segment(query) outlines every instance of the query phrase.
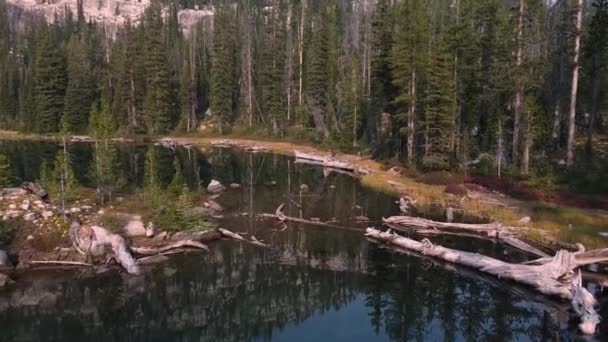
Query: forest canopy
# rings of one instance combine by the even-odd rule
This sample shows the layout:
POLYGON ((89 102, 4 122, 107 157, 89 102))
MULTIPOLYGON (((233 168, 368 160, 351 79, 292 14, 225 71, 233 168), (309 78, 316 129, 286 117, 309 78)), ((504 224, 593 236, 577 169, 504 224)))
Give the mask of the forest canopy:
POLYGON ((112 134, 158 134, 206 131, 306 140, 352 150, 368 151, 378 158, 395 158, 424 170, 461 170, 475 164, 481 172, 490 159, 489 174, 535 175, 550 178, 558 171, 598 192, 608 191, 600 176, 607 172, 605 127, 608 35, 608 0, 224 0, 152 1, 138 22, 128 22, 113 31, 90 19, 79 0, 76 13, 64 12, 50 23, 36 16, 12 15, 10 0, 0 0, 0 123, 5 129, 42 133, 91 133, 92 117, 102 107, 111 117, 112 134), (187 27, 179 24, 180 9, 211 8, 214 14, 187 27))

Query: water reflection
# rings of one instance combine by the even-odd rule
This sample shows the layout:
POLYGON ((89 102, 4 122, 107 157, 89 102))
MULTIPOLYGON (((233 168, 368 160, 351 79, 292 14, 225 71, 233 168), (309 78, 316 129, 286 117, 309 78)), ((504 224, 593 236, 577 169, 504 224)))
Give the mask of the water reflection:
MULTIPOLYGON (((0 339, 10 341, 115 341, 122 340, 145 341, 410 341, 517 341, 576 340, 576 329, 568 319, 567 307, 530 294, 525 289, 508 286, 472 271, 388 250, 362 239, 360 233, 319 228, 295 224, 283 230, 272 222, 258 219, 252 214, 273 211, 279 203, 286 203, 290 215, 336 222, 351 227, 365 228, 351 220, 354 215, 364 215, 375 221, 398 210, 391 198, 365 190, 347 176, 333 174, 326 177, 321 169, 294 164, 290 158, 265 154, 255 155, 225 150, 200 151, 195 149, 159 150, 159 167, 162 182, 166 184, 172 179, 174 157, 180 159, 190 188, 195 189, 215 178, 226 184, 239 183, 242 188, 229 190, 217 200, 227 208, 222 226, 255 236, 273 246, 265 248, 229 241, 213 244, 211 254, 195 253, 173 257, 169 262, 150 266, 144 277, 131 277, 114 271, 95 275, 84 271, 18 274, 18 286, 0 293, 0 339), (301 193, 300 184, 308 184, 311 190, 301 193)), ((50 144, 19 144, 0 144, 0 152, 7 154, 17 168, 16 177, 25 180, 36 180, 41 160, 53 160, 57 148, 50 144)), ((146 146, 120 146, 121 170, 129 184, 122 191, 127 194, 141 188, 146 146)), ((506 251, 492 243, 445 239, 444 243, 505 258, 522 258, 519 254, 506 251)), ((79 145, 69 148, 76 168, 87 168, 91 154, 90 146, 79 145)), ((87 172, 76 172, 82 184, 88 185, 87 172)), ((606 326, 602 325, 602 336, 606 337, 606 326)))

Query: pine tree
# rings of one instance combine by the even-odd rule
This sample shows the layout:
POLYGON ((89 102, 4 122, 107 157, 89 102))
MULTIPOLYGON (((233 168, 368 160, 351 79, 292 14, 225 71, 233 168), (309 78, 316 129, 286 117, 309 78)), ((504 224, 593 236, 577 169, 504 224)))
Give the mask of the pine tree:
POLYGON ((427 151, 424 156, 422 161, 425 168, 433 170, 447 170, 450 166, 451 149, 450 148, 450 134, 454 128, 454 109, 455 103, 451 59, 443 37, 440 33, 436 38, 435 45, 431 57, 429 68, 429 82, 425 100, 425 117, 427 129, 428 142, 427 151))
POLYGON ((390 56, 392 81, 396 91, 396 96, 393 101, 402 128, 400 132, 405 136, 407 145, 406 153, 408 162, 413 164, 415 155, 415 137, 417 106, 418 98, 417 94, 418 84, 425 67, 426 55, 426 46, 429 39, 428 19, 426 17, 426 8, 423 1, 415 0, 404 1, 399 6, 399 17, 404 19, 398 25, 395 36, 394 46, 390 56))
POLYGON ((144 105, 146 117, 146 124, 149 132, 154 133, 166 133, 174 127, 174 110, 175 104, 171 84, 171 73, 166 54, 165 49, 163 30, 163 21, 161 13, 161 7, 159 1, 153 1, 150 6, 146 9, 144 21, 145 21, 145 50, 146 56, 145 65, 147 86, 144 105))
POLYGON ((265 114, 269 117, 271 122, 272 134, 276 136, 281 136, 287 125, 286 110, 284 98, 283 87, 285 80, 285 43, 284 39, 285 33, 284 24, 280 9, 275 2, 272 8, 268 12, 265 19, 264 48, 263 48, 261 65, 262 69, 261 74, 261 78, 262 106, 265 114))
POLYGON ((36 120, 36 130, 43 133, 52 132, 57 132, 59 128, 59 123, 63 110, 66 85, 66 73, 65 62, 62 54, 62 50, 57 46, 57 41, 54 40, 48 27, 43 26, 39 45, 36 52, 34 76, 34 96, 36 120))
POLYGON ((5 188, 9 186, 10 185, 11 173, 11 166, 7 158, 4 154, 0 154, 0 188, 5 188))
MULTIPOLYGON (((330 133, 327 120, 329 103, 328 93, 331 92, 328 75, 330 62, 330 51, 329 47, 330 41, 330 22, 324 21, 320 18, 314 22, 315 31, 311 32, 312 37, 311 46, 309 54, 309 64, 307 68, 307 96, 306 100, 313 124, 317 131, 324 139, 328 138, 330 133)), ((328 16, 327 12, 332 10, 331 6, 322 6, 321 10, 326 14, 322 17, 328 16)))
POLYGON ((590 82, 590 101, 589 122, 587 126, 587 139, 586 148, 587 152, 592 152, 593 132, 596 125, 602 94, 602 81, 606 79, 605 74, 608 46, 608 0, 596 0, 592 3, 595 10, 589 26, 589 34, 587 35, 583 53, 587 67, 582 69, 587 71, 590 82))
POLYGON ((66 48, 67 58, 67 72, 68 80, 64 103, 65 103, 64 112, 62 118, 62 126, 65 132, 78 133, 83 132, 88 126, 88 115, 91 104, 94 99, 94 89, 95 85, 92 76, 92 69, 87 52, 87 46, 82 35, 72 35, 66 48))
POLYGON ((371 43, 370 82, 369 100, 370 104, 368 108, 369 112, 366 118, 367 124, 369 139, 375 141, 379 138, 380 129, 380 114, 390 109, 389 104, 392 98, 392 90, 390 68, 390 53, 392 46, 393 21, 391 15, 391 1, 387 0, 379 0, 374 13, 371 24, 371 43))
POLYGON ((211 76, 210 83, 210 109, 213 116, 217 119, 219 133, 222 134, 226 131, 225 126, 231 122, 232 116, 233 96, 235 65, 234 60, 235 52, 233 46, 233 30, 230 16, 228 10, 224 7, 218 7, 214 22, 213 47, 211 76))

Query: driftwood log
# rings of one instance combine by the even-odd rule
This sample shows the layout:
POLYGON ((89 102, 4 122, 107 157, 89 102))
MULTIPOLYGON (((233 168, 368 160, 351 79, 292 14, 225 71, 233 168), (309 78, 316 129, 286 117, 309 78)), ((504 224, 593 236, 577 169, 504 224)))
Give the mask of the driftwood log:
POLYGON ((298 223, 320 227, 360 232, 362 229, 351 228, 325 222, 309 220, 301 218, 294 217, 288 216, 283 212, 284 202, 276 209, 275 214, 263 213, 257 215, 258 217, 268 219, 275 219, 279 221, 279 223, 283 223, 287 222, 298 223))
POLYGON ((252 243, 252 244, 263 247, 268 247, 268 245, 262 242, 253 236, 252 236, 251 240, 249 240, 237 233, 235 233, 223 228, 219 228, 218 230, 222 236, 224 236, 228 238, 240 241, 252 243))
POLYGON ((297 151, 293 151, 296 158, 296 163, 302 163, 321 166, 325 168, 334 168, 332 169, 347 171, 351 173, 354 173, 356 169, 354 165, 336 159, 331 156, 320 156, 308 153, 297 151))
POLYGON ((576 269, 580 266, 576 261, 576 254, 562 249, 549 261, 540 265, 513 264, 476 253, 465 252, 433 244, 426 238, 422 242, 403 237, 390 232, 384 232, 372 228, 368 228, 365 235, 372 239, 452 263, 472 268, 502 279, 507 279, 530 286, 540 293, 551 296, 571 301, 573 307, 582 320, 578 328, 585 334, 594 334, 601 318, 594 309, 597 303, 594 297, 582 285, 581 273, 576 269))
POLYGON ((102 227, 98 226, 81 225, 79 221, 73 221, 70 228, 69 233, 70 238, 75 248, 82 254, 88 258, 93 257, 102 257, 113 258, 130 274, 137 275, 141 274, 141 270, 131 250, 126 241, 122 236, 113 233, 102 227))
MULTIPOLYGON (((87 257, 87 262, 90 257, 104 257, 108 260, 113 259, 130 274, 136 275, 141 274, 141 269, 136 256, 150 256, 165 253, 171 250, 189 248, 193 248, 208 251, 208 247, 200 242, 188 239, 175 242, 164 246, 156 247, 130 247, 122 236, 113 233, 102 227, 93 225, 82 225, 79 221, 74 221, 71 225, 69 233, 70 238, 74 246, 79 252, 87 257)), ((88 265, 88 263, 83 263, 83 265, 88 265)))
POLYGON ((517 238, 517 234, 522 228, 504 226, 498 222, 494 222, 485 224, 470 224, 450 222, 441 222, 417 217, 407 216, 395 216, 383 219, 383 223, 389 227, 401 231, 413 231, 421 235, 434 235, 438 234, 459 235, 470 237, 475 237, 492 238, 538 257, 549 257, 548 254, 522 240, 517 238))

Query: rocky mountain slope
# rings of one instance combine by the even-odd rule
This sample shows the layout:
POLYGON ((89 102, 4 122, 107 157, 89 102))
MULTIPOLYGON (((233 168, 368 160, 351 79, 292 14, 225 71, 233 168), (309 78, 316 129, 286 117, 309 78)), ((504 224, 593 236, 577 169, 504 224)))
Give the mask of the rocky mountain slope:
MULTIPOLYGON (((107 31, 111 33, 117 28, 129 21, 136 24, 140 21, 146 8, 150 5, 150 0, 82 0, 83 4, 84 14, 87 20, 93 20, 104 25, 107 31)), ((17 22, 22 18, 31 16, 40 17, 44 17, 47 21, 52 22, 57 18, 63 16, 68 8, 73 13, 77 13, 77 0, 6 0, 12 11, 13 17, 17 22)), ((178 16, 180 24, 184 30, 188 31, 195 23, 207 17, 212 17, 214 12, 212 7, 189 9, 183 9, 179 11, 178 16)))

